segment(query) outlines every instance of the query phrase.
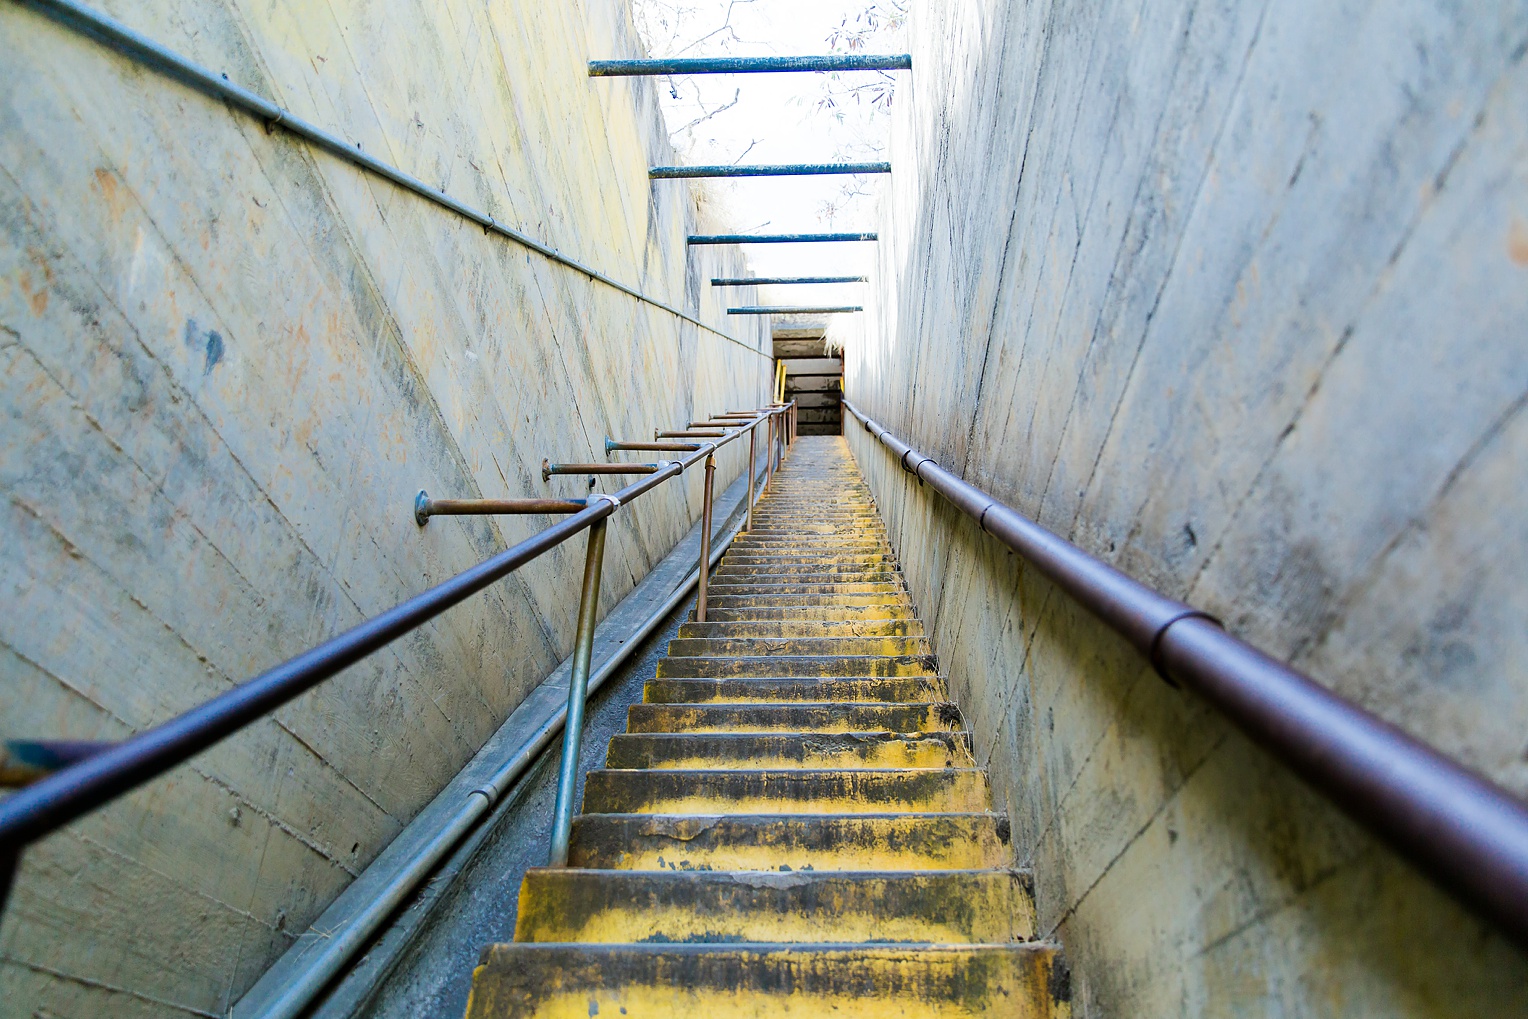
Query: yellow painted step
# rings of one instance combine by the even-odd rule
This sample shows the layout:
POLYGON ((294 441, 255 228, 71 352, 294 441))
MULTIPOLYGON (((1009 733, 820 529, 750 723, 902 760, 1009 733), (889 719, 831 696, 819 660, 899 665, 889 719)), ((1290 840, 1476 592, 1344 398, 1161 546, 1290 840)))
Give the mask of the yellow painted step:
POLYGON ((1070 1013, 1058 990, 1069 988, 1054 947, 1034 944, 981 946, 629 945, 501 944, 486 949, 474 977, 466 1018, 531 1017, 538 1019, 590 1019, 596 1017, 702 1016, 706 1019, 761 1019, 780 1016, 873 1019, 896 1015, 910 1019, 962 1019, 998 1015, 1020 1019, 1050 1019, 1070 1013))
POLYGON ((583 805, 584 813, 745 814, 880 814, 904 811, 927 813, 984 811, 991 805, 985 775, 977 769, 836 769, 598 770, 587 773, 583 805))
MULTIPOLYGON (((708 621, 715 622, 742 621, 756 622, 765 621, 803 621, 826 622, 856 620, 903 620, 916 623, 916 618, 909 603, 904 601, 864 605, 804 605, 791 603, 731 606, 714 606, 708 613, 708 621)), ((691 622, 694 615, 693 611, 688 615, 691 622)))
POLYGON ((644 702, 649 704, 762 703, 799 702, 804 703, 845 702, 889 703, 943 702, 946 698, 944 684, 936 677, 748 678, 673 678, 648 680, 644 688, 644 702))
POLYGON ((575 819, 569 861, 573 867, 630 870, 885 871, 1007 868, 1013 864, 1008 819, 992 813, 897 813, 877 815, 733 815, 583 814, 575 819))
POLYGON ((668 657, 659 661, 656 671, 657 678, 702 677, 716 678, 757 676, 763 677, 903 676, 936 676, 938 671, 936 657, 927 653, 901 655, 775 655, 708 657, 668 657))
POLYGON ((791 873, 626 871, 543 868, 528 871, 520 889, 516 942, 819 942, 826 937, 842 942, 1008 943, 1032 940, 1036 926, 1029 875, 1011 870, 880 872, 795 872, 791 873))
MULTIPOLYGON (((708 603, 722 609, 747 608, 772 608, 811 609, 837 607, 853 607, 888 606, 901 608, 911 614, 911 600, 904 594, 776 594, 712 595, 708 603)), ((815 617, 827 618, 832 615, 828 613, 811 613, 815 617)))
POLYGON ((775 655, 798 656, 865 656, 932 655, 932 649, 927 637, 886 636, 882 637, 797 637, 785 638, 728 636, 709 638, 680 638, 670 641, 667 654, 672 657, 689 657, 735 655, 748 656, 775 655))
POLYGON ((910 733, 963 729, 958 709, 949 703, 886 703, 842 702, 834 703, 800 703, 638 704, 628 707, 628 732, 852 732, 873 731, 910 733))
POLYGON ((680 625, 678 639, 770 638, 777 639, 831 637, 866 637, 923 636, 922 624, 913 619, 855 620, 804 620, 712 621, 704 623, 687 622, 680 625))
POLYGON ((975 766, 969 731, 946 731, 911 734, 884 732, 799 733, 630 733, 614 736, 607 751, 606 766, 610 768, 720 768, 724 767, 803 768, 845 767, 850 768, 934 768, 975 766))

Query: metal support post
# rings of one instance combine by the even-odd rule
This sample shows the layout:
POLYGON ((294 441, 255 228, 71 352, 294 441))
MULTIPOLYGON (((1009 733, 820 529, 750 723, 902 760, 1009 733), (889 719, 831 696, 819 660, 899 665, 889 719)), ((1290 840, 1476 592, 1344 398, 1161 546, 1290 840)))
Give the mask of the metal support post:
POLYGON ((705 474, 697 592, 696 622, 706 622, 712 525, 713 517, 714 455, 708 455, 705 466, 705 474))
POLYGON ((755 499, 755 477, 756 440, 758 421, 749 430, 749 447, 747 473, 747 508, 744 532, 751 532, 753 520, 753 511, 755 499))
POLYGON ((588 682, 590 674, 593 642, 608 518, 601 518, 590 525, 583 582, 569 687, 561 762, 555 803, 548 865, 555 867, 567 866, 588 682))

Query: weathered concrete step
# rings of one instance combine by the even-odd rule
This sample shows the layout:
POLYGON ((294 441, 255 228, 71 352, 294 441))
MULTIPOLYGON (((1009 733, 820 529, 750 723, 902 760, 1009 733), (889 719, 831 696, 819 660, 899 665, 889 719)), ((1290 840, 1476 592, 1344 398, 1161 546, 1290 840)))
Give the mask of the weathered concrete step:
POLYGON ((841 942, 1005 943, 1032 940, 1036 926, 1029 875, 1015 870, 981 870, 843 873, 674 872, 539 868, 527 872, 520 889, 516 942, 656 943, 816 942, 827 936, 841 942))
POLYGON ((797 767, 806 768, 848 767, 853 768, 933 768, 974 766, 969 731, 941 731, 913 735, 884 732, 802 733, 669 733, 617 734, 607 749, 606 767, 624 769, 647 768, 797 767))
POLYGON ((893 575, 894 579, 872 582, 856 582, 851 580, 822 582, 798 582, 783 578, 774 579, 754 578, 745 583, 731 583, 713 582, 709 589, 718 597, 726 596, 735 597, 799 595, 901 595, 905 590, 900 578, 893 575))
POLYGON ((980 812, 990 808, 990 796, 984 773, 975 769, 720 769, 702 770, 652 769, 648 770, 595 770, 587 774, 582 810, 586 813, 732 814, 883 814, 899 812, 980 812))
POLYGON ((749 678, 660 678, 647 681, 644 688, 644 703, 814 703, 837 702, 898 703, 940 702, 946 699, 944 684, 936 677, 749 678))
MULTIPOLYGON (((867 604, 811 605, 767 601, 756 605, 713 605, 708 612, 708 622, 738 622, 793 621, 834 622, 865 620, 902 620, 911 623, 918 622, 908 599, 867 604)), ((694 621, 693 609, 687 618, 694 621)))
POLYGON ((904 592, 894 595, 870 594, 792 594, 714 595, 709 602, 720 608, 783 607, 875 606, 882 605, 911 607, 911 600, 904 592))
POLYGON ((841 536, 848 537, 869 534, 881 537, 885 532, 863 525, 847 525, 841 526, 819 523, 787 526, 782 524, 776 525, 756 521, 749 534, 767 540, 772 537, 789 538, 810 538, 816 536, 841 536))
POLYGON ((1069 1013, 1069 1006, 1052 1000, 1052 990, 1065 986, 1058 949, 1038 943, 959 946, 937 945, 860 946, 848 945, 670 945, 511 943, 487 947, 475 972, 465 1019, 585 1019, 596 1016, 704 1016, 708 1019, 763 1019, 778 1016, 833 1016, 837 1019, 867 1019, 892 1015, 915 1019, 959 1019, 1000 1014, 1015 1019, 1045 1019, 1069 1013))
POLYGON ((859 549, 888 550, 889 543, 883 535, 865 534, 832 538, 814 537, 810 538, 784 539, 777 537, 762 538, 749 533, 743 533, 736 537, 728 553, 753 554, 758 551, 771 553, 793 549, 800 549, 812 552, 828 549, 850 550, 859 549))
POLYGON ((818 637, 771 638, 767 637, 681 638, 670 641, 667 653, 672 657, 715 656, 813 656, 872 655, 876 656, 931 655, 932 650, 927 637, 886 636, 882 637, 818 637))
POLYGON ((991 813, 895 813, 882 815, 711 815, 585 814, 575 817, 569 863, 575 867, 632 870, 869 871, 975 869, 1003 868, 1013 865, 1007 817, 991 813))
POLYGON ((913 619, 855 620, 802 620, 764 621, 710 621, 703 623, 690 622, 682 623, 678 631, 678 639, 743 639, 760 638, 783 639, 831 637, 921 637, 925 633, 921 623, 913 619))
POLYGON ((744 570, 724 567, 712 575, 712 583, 735 586, 768 586, 780 584, 807 585, 874 584, 902 585, 903 579, 898 570, 883 563, 865 567, 823 568, 815 564, 795 564, 784 567, 763 567, 744 570))
POLYGON ((784 655, 666 658, 659 661, 656 672, 657 678, 705 677, 710 678, 741 677, 827 677, 846 676, 937 676, 937 657, 930 654, 888 656, 874 655, 784 655))
POLYGON ((873 732, 918 733, 963 729, 958 708, 948 703, 819 702, 801 703, 634 704, 628 708, 628 731, 633 733, 680 732, 873 732))
POLYGON ((865 574, 872 573, 893 574, 897 570, 888 557, 879 555, 856 557, 752 557, 745 561, 728 559, 714 571, 713 576, 763 576, 804 574, 813 575, 865 574))

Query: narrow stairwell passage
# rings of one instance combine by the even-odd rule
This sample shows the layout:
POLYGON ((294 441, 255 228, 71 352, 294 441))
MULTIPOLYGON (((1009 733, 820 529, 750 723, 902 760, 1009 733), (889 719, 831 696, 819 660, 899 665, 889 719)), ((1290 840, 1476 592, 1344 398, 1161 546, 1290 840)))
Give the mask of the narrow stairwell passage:
POLYGON ((515 943, 488 946, 475 976, 467 1016, 765 1016, 1065 1016, 1069 984, 1056 946, 1033 942, 1033 907, 1025 875, 1013 869, 1007 819, 992 812, 985 774, 974 767, 969 736, 946 693, 873 503, 841 437, 801 437, 757 508, 753 530, 737 539, 715 573, 707 622, 686 622, 607 755, 607 769, 589 773, 567 868, 532 870, 522 884, 515 943))

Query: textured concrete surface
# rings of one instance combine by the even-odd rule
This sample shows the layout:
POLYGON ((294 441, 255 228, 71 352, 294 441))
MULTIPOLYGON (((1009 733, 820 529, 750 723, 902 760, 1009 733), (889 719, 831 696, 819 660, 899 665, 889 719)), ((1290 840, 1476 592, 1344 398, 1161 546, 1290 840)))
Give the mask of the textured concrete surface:
MULTIPOLYGON (((545 527, 546 518, 412 520, 414 492, 461 497, 584 493, 583 478, 540 479, 541 460, 602 460, 605 435, 640 435, 718 410, 757 405, 769 386, 768 360, 479 229, 60 27, 18 3, 0 12, 0 376, 0 715, 5 735, 108 739, 143 730, 545 527)), ((29 852, 0 930, 0 1015, 51 1016, 220 1014, 436 792, 570 649, 583 551, 580 538, 181 768, 29 852)), ((107 0, 102 9, 168 46, 609 274, 721 325, 726 317, 702 279, 744 272, 736 251, 709 249, 690 259, 683 238, 700 225, 686 183, 648 184, 646 166, 672 160, 649 82, 587 80, 586 59, 636 48, 624 4, 288 2, 107 0)), ((623 511, 611 527, 601 604, 608 610, 699 517, 700 479, 695 473, 623 511)), ((736 477, 746 450, 720 457, 720 485, 736 477)), ((766 351, 761 323, 723 325, 766 351)))
MULTIPOLYGON (((1505 2, 1001 3, 955 0, 913 9, 915 73, 897 101, 892 191, 883 210, 875 300, 863 328, 842 322, 848 396, 909 442, 1102 558, 1221 617, 1236 632, 1518 792, 1528 795, 1528 529, 1528 357, 1528 3, 1505 2)), ((1198 704, 1164 686, 1135 654, 907 476, 861 428, 847 435, 878 498, 918 608, 1013 826, 1020 862, 1035 869, 1041 935, 1058 934, 1075 968, 1082 1015, 1329 1016, 1528 1014, 1528 960, 1198 704)))

